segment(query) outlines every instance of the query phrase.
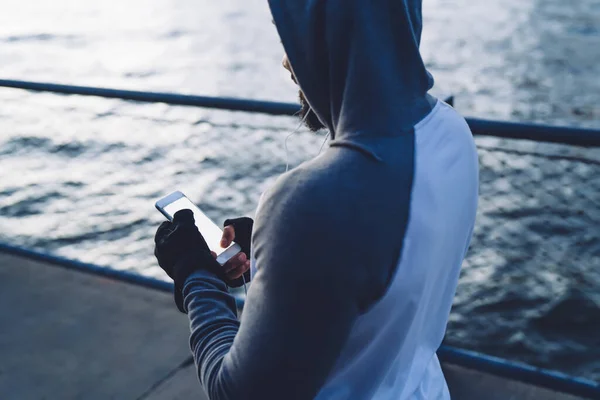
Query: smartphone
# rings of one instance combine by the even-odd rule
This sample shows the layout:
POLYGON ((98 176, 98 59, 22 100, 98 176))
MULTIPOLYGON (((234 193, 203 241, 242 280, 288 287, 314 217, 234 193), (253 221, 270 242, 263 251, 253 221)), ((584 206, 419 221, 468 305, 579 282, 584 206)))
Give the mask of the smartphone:
POLYGON ((220 246, 220 242, 222 237, 223 231, 180 191, 176 191, 157 201, 155 206, 170 222, 177 211, 185 209, 191 209, 194 215, 195 224, 207 243, 210 250, 217 254, 217 261, 222 265, 241 251, 240 245, 234 242, 229 247, 225 249, 220 246))

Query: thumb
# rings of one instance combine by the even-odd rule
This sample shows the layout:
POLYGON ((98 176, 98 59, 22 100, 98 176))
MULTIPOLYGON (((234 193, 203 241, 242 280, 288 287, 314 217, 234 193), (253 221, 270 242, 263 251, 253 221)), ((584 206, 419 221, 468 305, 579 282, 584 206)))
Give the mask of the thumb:
POLYGON ((233 225, 229 225, 224 228, 222 237, 220 245, 224 248, 228 247, 234 240, 235 238, 235 230, 233 225))
POLYGON ((193 225, 195 222, 193 211, 189 209, 183 209, 176 212, 173 217, 173 223, 174 225, 178 225, 188 223, 193 225))

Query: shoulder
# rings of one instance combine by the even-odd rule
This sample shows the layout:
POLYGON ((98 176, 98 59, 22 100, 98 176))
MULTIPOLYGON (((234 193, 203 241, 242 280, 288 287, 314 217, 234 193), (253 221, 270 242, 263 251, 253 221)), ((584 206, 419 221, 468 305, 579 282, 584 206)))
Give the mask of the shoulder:
POLYGON ((379 180, 386 178, 381 167, 356 152, 343 150, 343 157, 325 155, 283 175, 264 195, 256 217, 253 243, 258 269, 294 269, 288 273, 297 274, 296 268, 301 268, 303 279, 313 277, 318 280, 341 279, 361 296, 360 303, 364 305, 379 297, 385 290, 398 258, 403 238, 403 226, 407 218, 398 201, 389 191, 384 196, 385 188, 379 180))
POLYGON ((344 148, 335 148, 320 156, 281 176, 263 196, 256 219, 257 225, 278 227, 291 226, 301 231, 310 230, 315 240, 326 237, 331 241, 341 241, 346 244, 362 244, 367 246, 376 242, 397 243, 402 241, 403 226, 407 223, 412 188, 413 170, 412 158, 399 157, 392 151, 381 161, 376 161, 359 152, 344 148), (395 234, 385 241, 380 240, 386 233, 377 227, 383 223, 394 226, 395 234), (331 237, 335 231, 335 238, 331 237))
POLYGON ((262 219, 273 223, 275 214, 278 218, 285 218, 288 222, 293 220, 300 224, 313 224, 325 225, 339 223, 345 216, 343 212, 347 205, 355 201, 360 193, 360 184, 352 177, 353 173, 347 164, 353 164, 347 158, 324 156, 319 159, 312 160, 280 176, 277 180, 262 196, 257 220, 262 219))

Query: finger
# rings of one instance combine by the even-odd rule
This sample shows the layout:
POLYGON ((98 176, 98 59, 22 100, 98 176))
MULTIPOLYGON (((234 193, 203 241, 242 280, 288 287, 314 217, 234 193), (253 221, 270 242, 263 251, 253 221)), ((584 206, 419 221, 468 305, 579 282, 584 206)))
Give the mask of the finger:
POLYGON ((235 230, 233 226, 229 225, 224 228, 221 243, 220 242, 221 247, 225 248, 229 247, 235 238, 235 230))
POLYGON ((193 211, 189 209, 183 209, 176 212, 173 217, 173 224, 180 225, 178 224, 189 223, 193 225, 195 222, 194 218, 193 211))
POLYGON ((240 277, 247 272, 250 268, 250 261, 246 261, 246 262, 237 266, 237 268, 233 269, 227 273, 226 274, 231 280, 236 279, 240 277))
POLYGON ((224 267, 225 272, 227 273, 240 267, 244 265, 247 261, 246 255, 243 253, 238 253, 238 255, 237 255, 226 262, 223 267, 224 267))
POLYGON ((231 280, 234 280, 239 278, 248 270, 249 266, 245 262, 244 264, 240 266, 232 271, 226 274, 227 278, 231 280))

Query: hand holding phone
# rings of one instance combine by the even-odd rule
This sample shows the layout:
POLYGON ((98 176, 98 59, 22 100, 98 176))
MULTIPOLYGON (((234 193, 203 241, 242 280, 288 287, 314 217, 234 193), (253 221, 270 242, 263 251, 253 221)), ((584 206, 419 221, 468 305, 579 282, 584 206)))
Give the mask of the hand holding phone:
POLYGON ((224 265, 233 257, 242 251, 241 246, 233 241, 227 248, 222 248, 220 244, 223 234, 222 230, 180 191, 176 191, 157 201, 155 205, 158 210, 171 222, 175 213, 180 210, 189 209, 193 212, 195 224, 207 243, 209 249, 217 255, 216 258, 220 265, 224 265))
POLYGON ((224 222, 223 238, 221 242, 221 247, 228 247, 234 241, 239 244, 244 255, 240 254, 240 256, 230 259, 224 266, 226 274, 231 281, 229 285, 233 287, 239 287, 245 282, 250 281, 251 277, 250 267, 251 245, 251 239, 253 228, 253 219, 246 217, 240 217, 242 218, 228 219, 224 222))

